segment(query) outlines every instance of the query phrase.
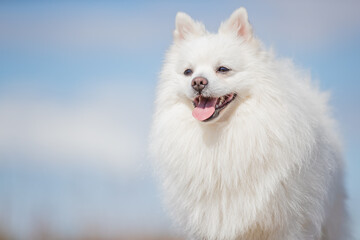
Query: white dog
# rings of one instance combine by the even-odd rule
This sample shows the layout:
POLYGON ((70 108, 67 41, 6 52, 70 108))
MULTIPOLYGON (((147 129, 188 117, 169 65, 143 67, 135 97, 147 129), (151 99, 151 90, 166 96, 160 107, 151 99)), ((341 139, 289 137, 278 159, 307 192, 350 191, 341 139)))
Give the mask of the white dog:
POLYGON ((177 13, 174 43, 168 51, 157 90, 156 111, 154 115, 150 147, 163 186, 165 202, 174 221, 185 230, 191 239, 222 240, 245 239, 277 240, 310 239, 342 240, 347 238, 343 180, 343 163, 334 122, 329 113, 327 105, 327 95, 318 91, 311 83, 308 77, 294 68, 290 60, 276 60, 273 55, 262 48, 262 44, 253 34, 245 8, 240 8, 234 12, 228 20, 222 23, 217 34, 208 33, 203 25, 183 13, 177 13))

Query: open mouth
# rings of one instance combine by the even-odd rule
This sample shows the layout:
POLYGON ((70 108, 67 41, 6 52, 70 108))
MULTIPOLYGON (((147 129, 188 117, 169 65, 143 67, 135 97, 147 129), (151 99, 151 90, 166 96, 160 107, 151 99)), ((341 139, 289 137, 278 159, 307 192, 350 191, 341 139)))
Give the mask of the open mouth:
POLYGON ((236 95, 236 93, 231 93, 217 98, 211 97, 205 97, 201 95, 198 95, 193 101, 194 107, 195 107, 192 113, 193 117, 200 121, 208 121, 213 119, 217 117, 221 111, 222 110, 228 106, 230 102, 231 102, 235 99, 236 95))

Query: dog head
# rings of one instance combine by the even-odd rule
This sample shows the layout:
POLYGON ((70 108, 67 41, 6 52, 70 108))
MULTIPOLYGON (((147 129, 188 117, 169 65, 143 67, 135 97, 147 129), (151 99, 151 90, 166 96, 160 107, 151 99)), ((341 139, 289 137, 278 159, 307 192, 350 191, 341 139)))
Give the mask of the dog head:
POLYGON ((253 37, 252 28, 248 20, 247 12, 244 8, 240 8, 233 13, 228 20, 222 23, 217 34, 212 34, 207 32, 203 24, 195 21, 185 13, 178 13, 176 17, 176 27, 174 33, 174 42, 167 55, 162 74, 162 79, 164 87, 169 94, 176 93, 175 96, 188 103, 191 107, 193 117, 199 121, 204 122, 214 122, 221 118, 225 111, 230 111, 235 108, 230 106, 235 104, 240 99, 245 98, 250 94, 250 90, 254 83, 251 69, 256 68, 257 56, 256 56, 259 49, 259 44, 253 37))

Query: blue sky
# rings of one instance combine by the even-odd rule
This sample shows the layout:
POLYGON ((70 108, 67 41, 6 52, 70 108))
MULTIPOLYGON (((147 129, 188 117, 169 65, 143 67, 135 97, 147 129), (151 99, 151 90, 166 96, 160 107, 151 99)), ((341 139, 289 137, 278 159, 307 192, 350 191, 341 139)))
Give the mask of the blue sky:
POLYGON ((45 221, 49 228, 62 234, 79 234, 85 229, 97 227, 99 231, 114 232, 121 230, 142 229, 149 231, 172 231, 168 219, 162 209, 159 195, 146 152, 147 136, 152 114, 155 85, 165 51, 171 43, 176 11, 185 11, 196 19, 203 21, 210 31, 216 31, 221 21, 225 20, 237 7, 246 6, 256 34, 262 39, 266 47, 273 47, 279 56, 293 58, 296 64, 305 69, 309 69, 321 88, 332 92, 331 103, 344 140, 344 155, 347 161, 347 187, 349 194, 349 208, 353 218, 355 235, 360 237, 360 199, 359 178, 360 111, 358 106, 360 102, 360 27, 359 2, 354 0, 338 1, 304 1, 293 3, 283 0, 262 2, 258 1, 225 1, 220 4, 216 1, 160 1, 98 2, 72 1, 46 3, 42 1, 28 2, 0 2, 0 217, 0 225, 20 238, 28 239, 35 226, 45 221))

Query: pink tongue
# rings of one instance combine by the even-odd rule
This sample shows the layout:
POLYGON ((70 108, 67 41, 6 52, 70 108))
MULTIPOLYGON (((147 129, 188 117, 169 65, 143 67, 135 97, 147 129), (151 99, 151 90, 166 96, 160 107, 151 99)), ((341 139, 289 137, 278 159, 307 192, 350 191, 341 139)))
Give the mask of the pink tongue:
POLYGON ((204 98, 202 96, 199 103, 192 112, 193 117, 200 121, 203 121, 211 117, 215 111, 215 107, 217 99, 218 98, 204 98))

